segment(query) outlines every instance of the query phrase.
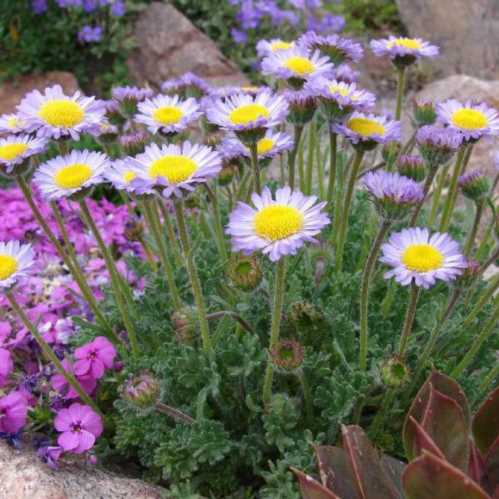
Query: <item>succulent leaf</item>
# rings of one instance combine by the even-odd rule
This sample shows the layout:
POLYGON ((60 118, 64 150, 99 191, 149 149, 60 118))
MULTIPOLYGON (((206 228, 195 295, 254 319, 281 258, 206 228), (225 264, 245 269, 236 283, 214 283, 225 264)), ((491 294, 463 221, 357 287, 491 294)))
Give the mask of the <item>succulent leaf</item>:
POLYGON ((411 415, 409 418, 409 426, 412 426, 411 431, 414 433, 415 437, 413 441, 414 446, 413 451, 414 455, 419 456, 425 451, 430 452, 439 457, 445 460, 445 456, 429 434, 426 431, 411 415))
POLYGON ((472 423, 472 431, 477 446, 483 454, 487 454, 491 446, 499 436, 499 387, 490 393, 477 412, 472 423))
POLYGON ((354 498, 342 498, 338 496, 317 481, 312 477, 295 468, 291 468, 297 477, 299 482, 299 485, 302 496, 303 499, 356 499, 354 498))

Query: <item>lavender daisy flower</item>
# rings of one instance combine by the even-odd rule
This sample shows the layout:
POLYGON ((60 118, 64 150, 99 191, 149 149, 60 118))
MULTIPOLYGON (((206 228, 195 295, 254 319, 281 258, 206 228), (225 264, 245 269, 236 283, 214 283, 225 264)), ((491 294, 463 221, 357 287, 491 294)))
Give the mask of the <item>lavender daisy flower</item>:
POLYGON ((261 40, 257 43, 256 48, 258 56, 262 58, 272 53, 290 49, 294 47, 295 43, 294 41, 288 42, 281 39, 272 39, 270 40, 261 40))
POLYGON ((309 50, 318 50, 323 54, 329 57, 335 65, 347 62, 351 63, 355 63, 359 62, 363 55, 363 50, 360 44, 350 39, 342 37, 338 35, 321 36, 310 30, 298 39, 298 44, 309 50))
POLYGON ((152 99, 148 99, 138 104, 138 109, 139 113, 134 117, 137 122, 145 124, 151 133, 156 133, 159 131, 162 133, 178 133, 184 130, 195 120, 201 116, 201 112, 198 104, 194 98, 189 98, 182 101, 178 95, 170 96, 160 95, 152 99))
POLYGON ((109 161, 106 155, 99 152, 93 152, 86 150, 80 151, 74 150, 64 156, 59 156, 52 159, 41 165, 34 175, 33 180, 43 194, 47 199, 52 200, 72 196, 72 195, 96 184, 102 182, 104 173, 109 166, 109 161))
POLYGON ((263 74, 286 80, 295 88, 302 88, 304 80, 322 75, 323 76, 328 76, 332 73, 333 67, 328 58, 321 55, 319 51, 312 52, 304 48, 298 46, 288 50, 271 53, 264 58, 261 65, 263 74))
POLYGON ((180 94, 186 97, 192 96, 193 97, 199 97, 210 94, 212 88, 205 80, 190 72, 188 72, 178 78, 166 80, 161 86, 161 91, 166 94, 180 94))
POLYGON ((44 151, 48 142, 44 139, 38 138, 33 138, 28 135, 12 135, 0 139, 0 165, 4 165, 6 173, 11 173, 15 166, 23 162, 27 158, 44 151))
POLYGON ((419 38, 413 38, 389 36, 387 39, 371 40, 370 47, 374 54, 380 57, 387 56, 397 65, 405 66, 413 63, 418 59, 424 57, 433 57, 437 56, 439 52, 439 48, 419 38))
POLYGON ((344 124, 334 124, 332 128, 334 132, 343 135, 354 145, 367 150, 374 148, 378 144, 384 144, 390 142, 398 142, 401 138, 401 126, 399 121, 392 121, 384 116, 377 116, 373 114, 366 114, 354 112, 344 124))
POLYGON ((190 192, 194 190, 197 185, 217 176, 222 167, 222 157, 210 147, 191 143, 187 141, 179 145, 164 145, 160 147, 156 144, 152 144, 146 147, 144 152, 132 160, 138 174, 137 178, 132 181, 132 187, 138 194, 152 192, 154 188, 161 190, 164 197, 181 197, 184 191, 190 192))
POLYGON ((353 70, 348 64, 340 64, 334 68, 332 75, 333 79, 347 83, 354 83, 358 81, 361 72, 353 70))
POLYGON ((463 140, 462 134, 451 128, 444 128, 433 125, 427 125, 420 128, 416 135, 416 143, 421 155, 430 168, 435 168, 448 162, 461 145, 463 140))
POLYGON ((420 182, 425 179, 426 175, 426 168, 423 160, 420 156, 414 155, 400 155, 397 161, 397 167, 400 174, 413 180, 420 182))
POLYGON ((132 181, 138 177, 142 172, 132 160, 128 159, 120 159, 113 162, 106 170, 103 175, 105 179, 111 183, 116 189, 132 192, 135 190, 132 185, 132 181))
POLYGON ((41 137, 58 139, 65 136, 69 136, 75 140, 79 139, 80 133, 87 133, 98 132, 100 122, 104 119, 105 107, 101 101, 96 101, 94 97, 84 97, 77 91, 71 96, 65 95, 60 84, 45 89, 43 94, 37 90, 28 93, 17 108, 20 119, 26 122, 25 131, 30 132, 35 132, 41 137))
POLYGON ((293 191, 288 187, 277 189, 274 199, 269 188, 264 188, 261 195, 254 193, 251 198, 254 207, 244 203, 240 202, 230 215, 229 222, 225 232, 231 236, 234 251, 249 255, 257 251, 269 256, 270 260, 275 262, 285 255, 295 255, 305 242, 317 243, 316 237, 325 226, 330 223, 329 217, 322 211, 327 203, 316 203, 316 196, 306 196, 298 191, 293 191))
POLYGON ((226 130, 235 132, 243 142, 259 140, 258 139, 263 137, 266 129, 278 125, 284 121, 288 112, 288 104, 282 96, 276 95, 266 90, 259 93, 255 96, 241 94, 230 97, 224 100, 220 99, 212 100, 206 112, 208 121, 226 130))
POLYGON ((119 143, 125 152, 130 155, 134 155, 139 153, 143 151, 144 147, 148 140, 149 136, 146 131, 141 130, 137 130, 126 134, 121 134, 118 139, 119 143))
POLYGON ((454 99, 450 99, 437 105, 437 113, 440 120, 451 128, 462 133, 465 140, 477 140, 483 136, 496 135, 499 133, 499 116, 496 110, 487 106, 485 103, 475 104, 469 101, 463 104, 454 99))
POLYGON ((141 102, 146 99, 150 98, 154 95, 154 91, 149 88, 142 88, 134 86, 123 86, 121 87, 114 87, 112 90, 112 98, 116 101, 120 103, 126 101, 141 102))
POLYGON ((464 196, 476 202, 483 200, 487 196, 490 191, 491 185, 489 178, 480 171, 476 170, 460 176, 458 179, 458 184, 462 191, 464 196))
POLYGON ((362 179, 362 183, 366 188, 372 197, 381 216, 387 220, 398 220, 408 214, 410 208, 422 202, 424 198, 424 194, 422 186, 414 181, 397 173, 392 173, 381 170, 367 173, 362 179))
POLYGON ((0 134, 3 133, 14 134, 19 133, 24 131, 25 121, 19 118, 17 114, 12 113, 10 114, 4 114, 0 116, 0 134))
POLYGON ((273 90, 267 86, 255 86, 251 85, 249 86, 229 86, 217 87, 210 90, 209 97, 213 99, 221 98, 225 98, 241 94, 251 95, 254 96, 261 92, 266 91, 270 92, 273 90))
POLYGON ((322 77, 317 77, 306 82, 304 89, 320 99, 327 118, 330 122, 337 121, 353 111, 364 111, 373 107, 375 103, 375 97, 372 93, 357 88, 355 83, 349 84, 333 80, 329 80, 322 77))
POLYGON ((18 280, 28 276, 29 270, 34 265, 34 253, 30 244, 21 244, 17 241, 9 241, 7 242, 0 242, 0 288, 6 289, 14 285, 18 280))
POLYGON ((387 243, 382 245, 382 256, 379 260, 393 268, 385 274, 385 278, 393 278, 404 287, 414 282, 416 286, 428 289, 439 280, 446 282, 452 281, 462 274, 467 265, 466 259, 460 250, 458 243, 445 233, 435 233, 431 235, 427 228, 407 228, 399 232, 391 235, 387 243))
POLYGON ((103 31, 101 26, 97 26, 93 27, 89 25, 85 25, 78 33, 78 41, 81 43, 94 43, 99 42, 102 38, 103 31))

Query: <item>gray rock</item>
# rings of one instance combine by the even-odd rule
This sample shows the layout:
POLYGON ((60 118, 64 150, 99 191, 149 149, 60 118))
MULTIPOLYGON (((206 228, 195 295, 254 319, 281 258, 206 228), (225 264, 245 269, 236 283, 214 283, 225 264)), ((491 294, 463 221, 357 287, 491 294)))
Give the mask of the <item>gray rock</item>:
POLYGON ((248 80, 236 65, 223 56, 213 41, 200 31, 182 14, 171 5, 157 2, 153 2, 140 15, 136 23, 135 32, 137 47, 129 57, 128 64, 131 73, 135 80, 141 84, 148 83, 158 87, 164 80, 181 75, 189 71, 194 73, 215 85, 232 85, 247 84, 248 80))
POLYGON ((81 465, 62 465, 60 470, 54 471, 43 463, 39 459, 33 452, 25 450, 19 451, 13 449, 3 442, 0 442, 0 499, 161 499, 161 493, 159 489, 138 480, 121 477, 101 470, 96 467, 89 467, 81 465))
POLYGON ((499 2, 495 0, 397 0, 401 16, 411 35, 415 37, 420 37, 441 46, 441 56, 437 58, 434 66, 441 76, 457 73, 463 73, 472 74, 482 78, 499 79, 499 2))

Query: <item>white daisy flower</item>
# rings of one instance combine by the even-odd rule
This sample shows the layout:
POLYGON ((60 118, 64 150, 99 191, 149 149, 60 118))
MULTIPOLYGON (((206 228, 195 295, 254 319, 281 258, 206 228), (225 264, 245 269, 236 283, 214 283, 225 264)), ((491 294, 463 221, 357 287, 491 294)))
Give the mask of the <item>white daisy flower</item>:
POLYGON ((139 169, 135 161, 131 158, 115 160, 105 172, 104 175, 105 179, 112 183, 115 188, 119 190, 124 190, 133 192, 133 181, 143 173, 143 169, 139 169))
POLYGON ((104 102, 96 101, 94 97, 84 97, 77 91, 71 96, 65 95, 60 84, 45 89, 44 93, 35 90, 26 95, 17 108, 20 119, 26 121, 26 132, 36 132, 38 136, 42 137, 59 139, 60 137, 69 136, 77 141, 81 133, 98 133, 100 123, 104 118, 106 112, 104 102))
POLYGON ((256 46, 257 53, 259 57, 263 57, 267 55, 272 53, 277 52, 284 50, 289 50, 295 46, 295 42, 293 41, 288 42, 278 38, 268 40, 259 40, 256 46))
POLYGON ((34 183, 37 185, 45 197, 51 200, 67 197, 86 188, 96 184, 102 182, 104 174, 109 167, 109 160, 105 154, 98 152, 93 152, 86 150, 80 151, 74 150, 67 155, 54 158, 41 165, 36 172, 33 178, 34 183))
POLYGON ((0 116, 0 133, 4 133, 15 134, 24 131, 25 123, 23 119, 19 118, 18 114, 12 113, 10 114, 4 114, 0 116))
POLYGON ((183 100, 177 95, 170 96, 164 95, 159 95, 152 99, 148 99, 138 104, 138 109, 139 113, 135 115, 135 120, 146 125, 149 130, 153 133, 160 131, 164 133, 177 133, 186 129, 189 124, 201 116, 201 112, 197 101, 193 98, 188 98, 183 100))
POLYGON ((249 255, 257 251, 269 256, 270 260, 274 262, 286 255, 295 255, 305 242, 317 243, 316 237, 325 226, 330 223, 330 219, 322 210, 326 206, 326 202, 316 203, 316 196, 306 196, 298 191, 293 191, 287 186, 277 190, 274 198, 268 188, 264 188, 261 195, 254 193, 251 198, 253 206, 240 202, 230 215, 229 221, 226 231, 232 238, 232 246, 234 251, 249 255))
POLYGON ((46 147, 46 139, 34 138, 27 135, 12 135, 4 138, 0 139, 0 165, 4 165, 6 168, 6 172, 9 173, 13 170, 15 166, 23 162, 26 158, 44 151, 46 147))
POLYGON ((20 279, 29 275, 28 270, 34 265, 34 254, 30 244, 21 244, 17 241, 10 241, 8 242, 0 242, 0 288, 9 288, 13 285, 20 279))

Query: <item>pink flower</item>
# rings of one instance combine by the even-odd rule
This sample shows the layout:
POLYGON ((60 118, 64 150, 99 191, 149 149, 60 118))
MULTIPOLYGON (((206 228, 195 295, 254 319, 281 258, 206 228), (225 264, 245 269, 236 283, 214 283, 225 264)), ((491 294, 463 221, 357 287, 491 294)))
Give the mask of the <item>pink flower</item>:
POLYGON ((7 380, 13 369, 14 365, 10 351, 0 347, 0 387, 6 386, 7 380))
POLYGON ((104 337, 97 337, 91 342, 83 346, 76 349, 74 355, 77 360, 74 365, 74 373, 79 376, 89 375, 96 379, 100 379, 104 374, 106 368, 111 368, 115 357, 117 353, 111 342, 104 337))
POLYGON ((77 403, 73 403, 70 407, 59 411, 54 421, 54 425, 57 431, 61 432, 58 438, 58 443, 65 451, 69 451, 78 454, 83 453, 92 448, 97 438, 101 435, 103 428, 101 417, 97 414, 88 406, 77 403))
POLYGON ((7 433, 16 433, 26 424, 28 405, 26 398, 19 392, 12 392, 0 399, 0 432, 7 433))
MULTIPOLYGON (((62 374, 56 373, 58 374, 53 375, 50 380, 52 387, 66 399, 74 399, 79 397, 76 391, 71 387, 62 374)), ((81 376, 76 376, 82 387, 87 394, 91 394, 95 389, 97 382, 95 378, 90 375, 83 375, 81 376)), ((62 364, 66 371, 72 374, 74 374, 73 366, 65 359, 63 359, 62 364)))

